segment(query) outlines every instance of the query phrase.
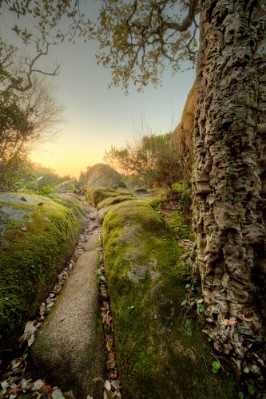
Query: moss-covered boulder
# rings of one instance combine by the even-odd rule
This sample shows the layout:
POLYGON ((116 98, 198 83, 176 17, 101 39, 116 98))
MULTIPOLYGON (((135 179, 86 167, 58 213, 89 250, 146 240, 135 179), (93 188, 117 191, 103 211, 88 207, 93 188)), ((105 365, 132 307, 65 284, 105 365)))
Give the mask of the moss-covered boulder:
POLYGON ((89 185, 87 192, 87 199, 90 204, 95 207, 104 200, 107 199, 114 198, 123 195, 131 195, 131 193, 125 188, 115 188, 103 186, 91 187, 89 185))
POLYGON ((59 203, 60 203, 68 208, 70 208, 73 212, 78 221, 81 225, 83 227, 87 226, 89 215, 89 211, 86 205, 78 196, 73 193, 67 192, 69 193, 53 193, 50 197, 59 203))
POLYGON ((114 169, 108 165, 106 164, 98 163, 100 164, 96 164, 90 168, 87 174, 87 185, 90 187, 109 187, 113 188, 120 187, 126 187, 126 186, 120 174, 114 169))
POLYGON ((128 399, 226 399, 238 397, 232 378, 221 371, 215 374, 211 371, 212 363, 215 359, 210 350, 209 344, 192 314, 186 313, 181 305, 185 298, 186 293, 183 273, 180 273, 182 251, 173 237, 171 230, 147 202, 140 200, 132 200, 116 205, 106 214, 103 224, 103 244, 109 295, 110 295, 116 339, 117 359, 124 395, 128 399))
POLYGON ((80 226, 71 210, 46 197, 17 193, 2 193, 0 197, 0 324, 0 349, 10 349, 23 330, 25 321, 35 314, 41 302, 47 294, 64 262, 70 255, 74 247, 80 231, 80 226))

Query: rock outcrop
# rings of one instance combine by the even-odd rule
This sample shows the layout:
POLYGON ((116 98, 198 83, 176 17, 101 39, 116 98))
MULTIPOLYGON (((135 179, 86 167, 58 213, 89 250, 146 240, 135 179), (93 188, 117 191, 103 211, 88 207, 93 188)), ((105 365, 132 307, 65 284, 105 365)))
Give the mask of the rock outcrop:
POLYGON ((48 198, 31 194, 11 193, 1 193, 0 198, 0 272, 1 276, 0 285, 0 350, 7 350, 12 349, 23 330, 25 322, 35 314, 41 302, 46 296, 63 264, 72 252, 79 235, 80 227, 72 211, 48 198))
POLYGON ((98 163, 100 164, 96 164, 90 168, 87 174, 87 183, 88 187, 108 187, 112 188, 121 187, 126 187, 126 186, 121 176, 118 172, 108 165, 106 164, 98 163))

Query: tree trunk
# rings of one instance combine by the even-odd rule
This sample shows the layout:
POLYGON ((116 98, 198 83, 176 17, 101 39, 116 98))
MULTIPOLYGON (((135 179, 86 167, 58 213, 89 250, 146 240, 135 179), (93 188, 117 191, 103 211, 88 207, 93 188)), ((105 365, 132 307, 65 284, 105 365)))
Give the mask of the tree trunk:
POLYGON ((266 191, 266 133, 265 112, 266 108, 265 47, 265 9, 264 0, 202 0, 200 49, 197 68, 198 102, 195 124, 193 182, 194 225, 197 236, 197 253, 196 266, 200 273, 208 323, 206 331, 213 341, 216 349, 232 357, 238 371, 257 373, 262 365, 263 327, 266 312, 265 295, 266 259, 265 211, 266 191))

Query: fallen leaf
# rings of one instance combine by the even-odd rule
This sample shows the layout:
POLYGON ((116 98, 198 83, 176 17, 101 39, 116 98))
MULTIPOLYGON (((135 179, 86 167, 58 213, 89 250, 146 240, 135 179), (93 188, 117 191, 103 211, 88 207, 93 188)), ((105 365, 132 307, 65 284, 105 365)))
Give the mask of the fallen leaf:
POLYGON ((52 393, 52 399, 65 399, 63 395, 63 394, 59 388, 55 388, 53 392, 52 393))
POLYGON ((17 359, 15 359, 11 361, 11 366, 13 370, 17 368, 17 367, 21 365, 21 361, 17 359))
POLYGON ((37 380, 33 383, 33 388, 34 390, 38 390, 44 386, 45 384, 45 382, 43 380, 39 379, 37 380))
POLYGON ((27 340, 29 348, 33 343, 35 339, 34 334, 31 334, 29 338, 27 340))
POLYGON ((111 391, 112 386, 111 385, 110 381, 108 380, 106 380, 104 384, 104 388, 109 391, 111 391))
POLYGON ((111 346, 109 340, 106 342, 106 348, 109 353, 111 350, 111 346))
POLYGON ((110 379, 116 380, 117 378, 117 373, 111 373, 108 375, 110 379))
POLYGON ((44 385, 38 390, 42 393, 50 393, 52 391, 52 387, 49 385, 44 385))
POLYGON ((20 384, 22 389, 23 389, 23 390, 28 388, 28 384, 32 381, 31 379, 25 380, 27 379, 22 379, 20 384))
POLYGON ((106 324, 108 326, 112 325, 111 324, 111 318, 107 315, 105 315, 102 320, 102 324, 106 324))
POLYGON ((114 368, 116 365, 115 357, 113 353, 111 352, 109 352, 107 357, 108 359, 106 363, 107 364, 107 368, 110 369, 114 368))
POLYGON ((121 389, 120 381, 116 379, 116 380, 111 381, 111 385, 113 386, 115 390, 117 390, 121 389))
POLYGON ((34 321, 30 321, 26 323, 24 330, 24 334, 29 333, 31 333, 35 332, 36 328, 34 324, 34 321))

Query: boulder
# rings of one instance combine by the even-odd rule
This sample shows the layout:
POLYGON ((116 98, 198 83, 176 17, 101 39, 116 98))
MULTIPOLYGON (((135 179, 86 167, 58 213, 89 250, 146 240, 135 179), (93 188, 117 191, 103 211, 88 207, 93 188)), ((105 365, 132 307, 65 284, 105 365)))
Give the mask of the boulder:
POLYGON ((74 193, 68 192, 63 193, 59 192, 60 193, 55 193, 51 194, 51 198, 60 203, 68 208, 70 208, 73 212, 78 221, 83 228, 87 226, 89 215, 90 213, 87 205, 76 195, 74 193))
POLYGON ((1 193, 0 198, 0 272, 1 276, 0 283, 0 350, 8 350, 13 348, 23 330, 25 322, 30 318, 34 316, 41 302, 45 298, 64 263, 72 252, 80 232, 80 226, 71 210, 55 202, 49 198, 31 194, 13 193, 1 193))
POLYGON ((109 199, 117 197, 123 195, 131 195, 131 194, 127 189, 123 188, 116 188, 116 189, 109 187, 101 186, 97 186, 99 187, 88 187, 87 194, 87 199, 89 203, 90 204, 95 207, 101 202, 106 199, 109 199))
POLYGON ((90 168, 87 174, 87 183, 88 187, 108 187, 112 188, 121 187, 126 187, 126 186, 120 174, 114 169, 108 165, 99 163, 100 164, 96 164, 90 168))
POLYGON ((108 290, 111 300, 116 341, 117 364, 125 398, 136 399, 184 399, 239 398, 231 377, 221 373, 213 374, 210 367, 215 358, 212 354, 207 340, 201 331, 202 326, 195 321, 196 308, 191 307, 191 314, 184 305, 187 293, 184 281, 184 266, 180 260, 182 251, 175 240, 172 232, 156 211, 144 200, 132 200, 113 205, 104 218, 102 235, 108 290))

